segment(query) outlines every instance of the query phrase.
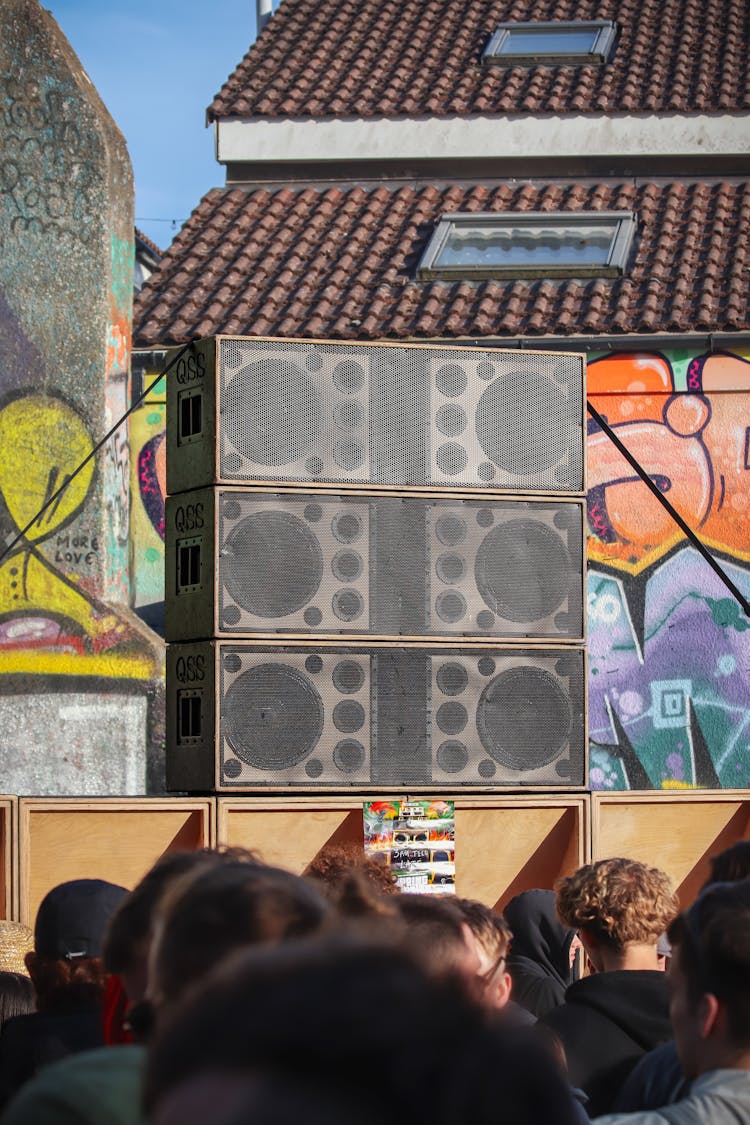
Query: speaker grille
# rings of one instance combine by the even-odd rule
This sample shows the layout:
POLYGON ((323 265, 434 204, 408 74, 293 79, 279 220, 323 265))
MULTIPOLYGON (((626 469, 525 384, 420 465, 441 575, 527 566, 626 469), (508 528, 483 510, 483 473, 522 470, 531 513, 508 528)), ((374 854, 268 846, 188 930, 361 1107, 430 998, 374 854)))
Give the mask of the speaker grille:
POLYGON ((225 480, 266 480, 423 486, 482 487, 550 492, 583 490, 583 366, 581 357, 480 349, 414 348, 219 338, 220 433, 220 479, 225 480))
POLYGON ((380 636, 577 639, 583 636, 583 502, 575 500, 482 500, 341 496, 329 494, 272 494, 220 488, 215 491, 185 494, 167 499, 168 549, 175 552, 176 586, 168 592, 167 635, 172 640, 200 639, 214 633, 233 636, 275 633, 310 635, 332 633, 380 636), (186 511, 216 512, 202 522, 200 532, 183 539, 175 528, 186 511), (216 582, 209 580, 214 558, 216 582))
POLYGON ((220 378, 222 390, 221 413, 221 474, 230 479, 343 480, 364 481, 370 479, 369 428, 369 393, 366 356, 360 356, 350 349, 319 345, 223 340, 221 344, 220 378))
POLYGON ((584 656, 582 650, 500 649, 477 650, 357 649, 261 649, 248 645, 222 645, 216 649, 220 665, 219 745, 220 786, 224 788, 393 786, 407 789, 419 786, 552 785, 581 786, 585 785, 584 699, 584 656))
POLYGON ((581 652, 552 656, 540 651, 522 650, 517 653, 495 650, 482 655, 456 654, 446 657, 432 656, 432 730, 433 780, 459 782, 467 776, 498 784, 580 784, 584 759, 582 722, 583 668, 581 652))
POLYGON ((220 623, 229 632, 245 632, 271 626, 288 631, 367 631, 370 627, 370 505, 366 502, 331 500, 318 497, 256 497, 250 494, 222 494, 219 509, 219 555, 220 623))
POLYGON ((280 781, 304 786, 325 781, 344 785, 370 780, 370 667, 368 654, 286 652, 282 654, 235 648, 224 652, 221 664, 221 773, 227 785, 269 784, 280 781))
POLYGON ((502 501, 484 503, 439 501, 427 506, 430 569, 429 626, 430 633, 515 636, 581 636, 583 627, 583 526, 575 503, 540 504, 502 501))

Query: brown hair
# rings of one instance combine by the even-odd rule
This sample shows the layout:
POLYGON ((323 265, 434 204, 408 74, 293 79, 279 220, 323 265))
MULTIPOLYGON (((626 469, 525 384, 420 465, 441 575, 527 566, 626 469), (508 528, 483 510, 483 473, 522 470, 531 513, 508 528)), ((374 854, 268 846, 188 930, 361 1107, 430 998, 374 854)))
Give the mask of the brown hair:
POLYGON ((505 919, 489 906, 476 900, 455 897, 453 901, 477 940, 488 956, 493 959, 508 956, 512 938, 512 933, 505 919))
POLYGON ((46 957, 36 953, 28 953, 26 963, 37 996, 37 1010, 42 1011, 69 1009, 86 1006, 94 1006, 102 1001, 108 977, 101 958, 83 957, 70 960, 46 957))
POLYGON ((636 861, 623 858, 611 858, 581 867, 570 876, 561 879, 555 884, 557 913, 563 924, 575 929, 590 930, 600 942, 618 951, 630 944, 655 944, 677 912, 678 903, 669 878, 663 871, 636 861))
POLYGON ((238 858, 229 859, 180 880, 169 889, 160 907, 152 963, 155 1000, 160 1004, 172 1002, 185 992, 187 986, 204 975, 214 964, 233 951, 248 945, 278 942, 314 932, 322 925, 329 911, 328 905, 311 884, 286 871, 238 858))
POLYGON ((707 887, 689 909, 673 920, 668 931, 669 940, 679 951, 679 965, 686 978, 689 1001, 695 1006, 706 992, 711 993, 725 1004, 729 1032, 734 1046, 743 1049, 750 1047, 750 943, 747 936, 750 931, 750 880, 720 883, 707 887))
POLYGON ((364 853, 362 845, 349 844, 339 845, 330 844, 323 847, 311 862, 304 874, 319 883, 321 892, 335 900, 339 897, 338 893, 354 870, 370 883, 373 891, 386 895, 394 895, 400 893, 396 877, 387 863, 364 853))

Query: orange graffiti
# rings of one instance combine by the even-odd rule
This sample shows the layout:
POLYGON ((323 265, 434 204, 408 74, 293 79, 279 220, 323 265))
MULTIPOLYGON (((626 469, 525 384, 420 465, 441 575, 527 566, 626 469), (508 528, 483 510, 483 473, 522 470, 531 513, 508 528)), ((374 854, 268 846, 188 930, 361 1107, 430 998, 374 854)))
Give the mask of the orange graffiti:
MULTIPOLYGON (((750 477, 750 423, 744 394, 726 392, 727 387, 740 392, 750 387, 750 363, 733 356, 698 357, 688 367, 688 393, 672 393, 674 386, 668 365, 661 357, 632 355, 592 362, 589 381, 592 402, 661 491, 707 546, 750 562, 750 533, 746 518, 750 477)), ((595 426, 588 435, 590 559, 636 574, 668 552, 685 537, 668 512, 658 503, 602 430, 595 426)))

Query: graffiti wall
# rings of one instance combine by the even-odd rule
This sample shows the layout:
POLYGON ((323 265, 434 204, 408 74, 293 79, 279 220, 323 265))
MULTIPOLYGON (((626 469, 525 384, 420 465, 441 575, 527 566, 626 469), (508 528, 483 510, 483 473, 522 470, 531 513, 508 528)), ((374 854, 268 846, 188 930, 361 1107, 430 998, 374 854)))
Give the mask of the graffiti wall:
MULTIPOLYGON (((592 789, 750 787, 750 623, 739 604, 603 432, 590 419, 588 437, 588 579, 590 779, 592 789)), ((746 598, 750 594, 750 355, 676 352, 603 356, 588 363, 588 398, 702 542, 709 548, 746 598)))
POLYGON ((0 788, 3 792, 80 793, 145 792, 148 759, 155 739, 153 699, 160 691, 162 652, 130 609, 129 540, 130 469, 127 425, 91 456, 100 440, 128 408, 134 243, 132 174, 125 143, 52 17, 36 0, 9 0, 0 7, 0 496, 0 788))
MULTIPOLYGON (((159 380, 130 418, 131 570, 134 605, 138 608, 164 601, 164 521, 166 485, 166 452, 165 429, 166 394, 164 380, 159 380)), ((146 371, 145 376, 147 386, 155 382, 154 373, 146 371)))

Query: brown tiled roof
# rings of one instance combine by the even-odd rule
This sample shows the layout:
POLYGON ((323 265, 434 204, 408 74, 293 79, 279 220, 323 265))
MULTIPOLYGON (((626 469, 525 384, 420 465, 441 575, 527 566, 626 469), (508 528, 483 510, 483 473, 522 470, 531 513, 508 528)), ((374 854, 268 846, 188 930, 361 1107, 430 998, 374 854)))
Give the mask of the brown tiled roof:
POLYGON ((140 240, 144 245, 156 255, 160 257, 164 253, 159 246, 145 235, 139 228, 135 227, 135 234, 136 240, 140 240))
POLYGON ((707 182, 619 183, 383 186, 217 189, 208 193, 178 235, 135 302, 135 341, 142 346, 178 342, 215 333, 356 339, 569 335, 745 330, 749 328, 747 231, 750 225, 750 182, 707 182), (415 281, 416 267, 440 214, 465 211, 591 210, 636 210, 639 226, 626 275, 618 279, 560 280, 415 281))
POLYGON ((747 0, 285 0, 207 110, 210 117, 400 116, 526 113, 711 113, 750 109, 750 16, 747 0), (499 21, 613 19, 621 30, 611 63, 601 66, 506 68, 482 65, 481 54, 499 21))

